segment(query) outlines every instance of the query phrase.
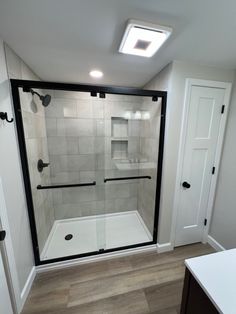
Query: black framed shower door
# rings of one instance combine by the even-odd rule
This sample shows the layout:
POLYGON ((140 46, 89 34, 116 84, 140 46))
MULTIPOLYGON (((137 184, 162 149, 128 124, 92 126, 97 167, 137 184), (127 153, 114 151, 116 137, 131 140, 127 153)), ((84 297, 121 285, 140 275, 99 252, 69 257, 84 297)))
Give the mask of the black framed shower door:
MULTIPOLYGON (((15 117, 22 168, 29 218, 34 256, 36 265, 40 265, 72 259, 107 253, 151 245, 157 243, 158 225, 160 201, 163 157, 164 146, 165 124, 167 92, 163 91, 157 91, 123 87, 107 86, 99 86, 50 82, 22 80, 11 79, 11 84, 15 117), (146 98, 154 102, 161 101, 160 106, 160 112, 159 133, 156 145, 157 145, 158 151, 155 180, 155 194, 154 215, 152 233, 152 240, 141 243, 137 243, 129 245, 109 248, 97 250, 80 254, 75 254, 67 256, 62 256, 45 260, 40 259, 39 241, 37 231, 36 221, 32 191, 32 186, 31 182, 25 133, 22 114, 22 108, 20 94, 20 89, 27 93, 33 88, 42 90, 43 89, 50 91, 81 92, 89 93, 93 97, 99 96, 100 98, 104 98, 108 95, 114 95, 137 96, 146 98)), ((147 181, 152 179, 150 175, 142 175, 115 177, 110 176, 104 173, 104 185, 116 183, 115 181, 121 183, 125 180, 147 181)), ((70 188, 84 186, 93 186, 97 183, 94 181, 76 184, 58 184, 38 185, 36 190, 42 190, 62 188, 70 188)))

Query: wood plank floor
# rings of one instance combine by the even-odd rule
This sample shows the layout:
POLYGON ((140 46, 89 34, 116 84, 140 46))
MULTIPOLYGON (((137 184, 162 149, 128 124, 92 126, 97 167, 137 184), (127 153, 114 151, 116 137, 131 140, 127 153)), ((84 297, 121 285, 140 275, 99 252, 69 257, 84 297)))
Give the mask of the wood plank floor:
POLYGON ((23 314, 104 314, 110 313, 121 314, 131 313, 134 314, 144 314, 148 313, 157 314, 178 314, 180 305, 182 292, 184 273, 184 261, 186 258, 213 253, 214 251, 209 245, 197 244, 180 247, 171 252, 159 254, 152 252, 136 254, 135 255, 71 267, 66 269, 47 272, 37 275, 31 291, 24 308, 23 314))

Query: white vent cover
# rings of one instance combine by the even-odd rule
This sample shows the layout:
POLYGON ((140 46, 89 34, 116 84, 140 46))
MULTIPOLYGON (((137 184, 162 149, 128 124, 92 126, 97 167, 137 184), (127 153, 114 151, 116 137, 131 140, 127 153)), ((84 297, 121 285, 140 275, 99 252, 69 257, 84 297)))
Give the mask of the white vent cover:
POLYGON ((126 54, 130 54, 135 55, 146 57, 152 57, 163 44, 167 39, 170 35, 172 31, 172 28, 133 20, 129 20, 119 50, 119 52, 126 54))

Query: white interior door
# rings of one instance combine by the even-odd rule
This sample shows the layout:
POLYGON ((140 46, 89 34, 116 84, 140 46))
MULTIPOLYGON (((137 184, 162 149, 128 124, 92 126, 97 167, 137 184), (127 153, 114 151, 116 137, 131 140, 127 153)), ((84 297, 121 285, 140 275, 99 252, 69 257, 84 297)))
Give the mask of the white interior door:
POLYGON ((3 262, 1 251, 1 248, 0 250, 0 314, 12 314, 13 312, 11 304, 11 302, 8 287, 3 262))
POLYGON ((214 165, 217 145, 222 114, 222 107, 225 93, 225 89, 191 85, 189 93, 186 136, 185 142, 181 181, 176 229, 175 246, 183 245, 202 241, 204 227, 212 177, 212 173, 214 165))

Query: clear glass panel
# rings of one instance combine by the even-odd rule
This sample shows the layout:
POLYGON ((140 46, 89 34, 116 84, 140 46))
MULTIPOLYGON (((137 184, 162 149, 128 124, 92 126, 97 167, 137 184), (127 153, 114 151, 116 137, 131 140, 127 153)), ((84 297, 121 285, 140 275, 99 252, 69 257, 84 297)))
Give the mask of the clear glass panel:
POLYGON ((89 93, 62 91, 33 90, 42 95, 50 94, 51 98, 50 104, 46 107, 42 106, 42 102, 36 94, 32 97, 31 93, 20 92, 24 128, 33 200, 40 256, 43 260, 98 251, 104 247, 104 240, 105 220, 100 218, 104 210, 104 202, 105 194, 103 181, 104 177, 103 162, 100 156, 104 156, 104 137, 103 104, 94 98, 89 93), (45 163, 50 163, 39 172, 37 166, 40 159, 45 163), (84 186, 75 186, 70 187, 66 185, 76 185, 79 184, 91 184, 84 186), (39 185, 43 187, 48 186, 48 189, 36 189, 39 185), (49 188, 56 185, 58 188, 49 188))
POLYGON ((106 231, 106 249, 128 246, 153 241, 155 206, 157 166, 160 125, 161 101, 156 102, 150 97, 144 97, 121 95, 107 95, 105 105, 105 176, 106 180, 105 187, 106 223, 105 227, 106 231))

